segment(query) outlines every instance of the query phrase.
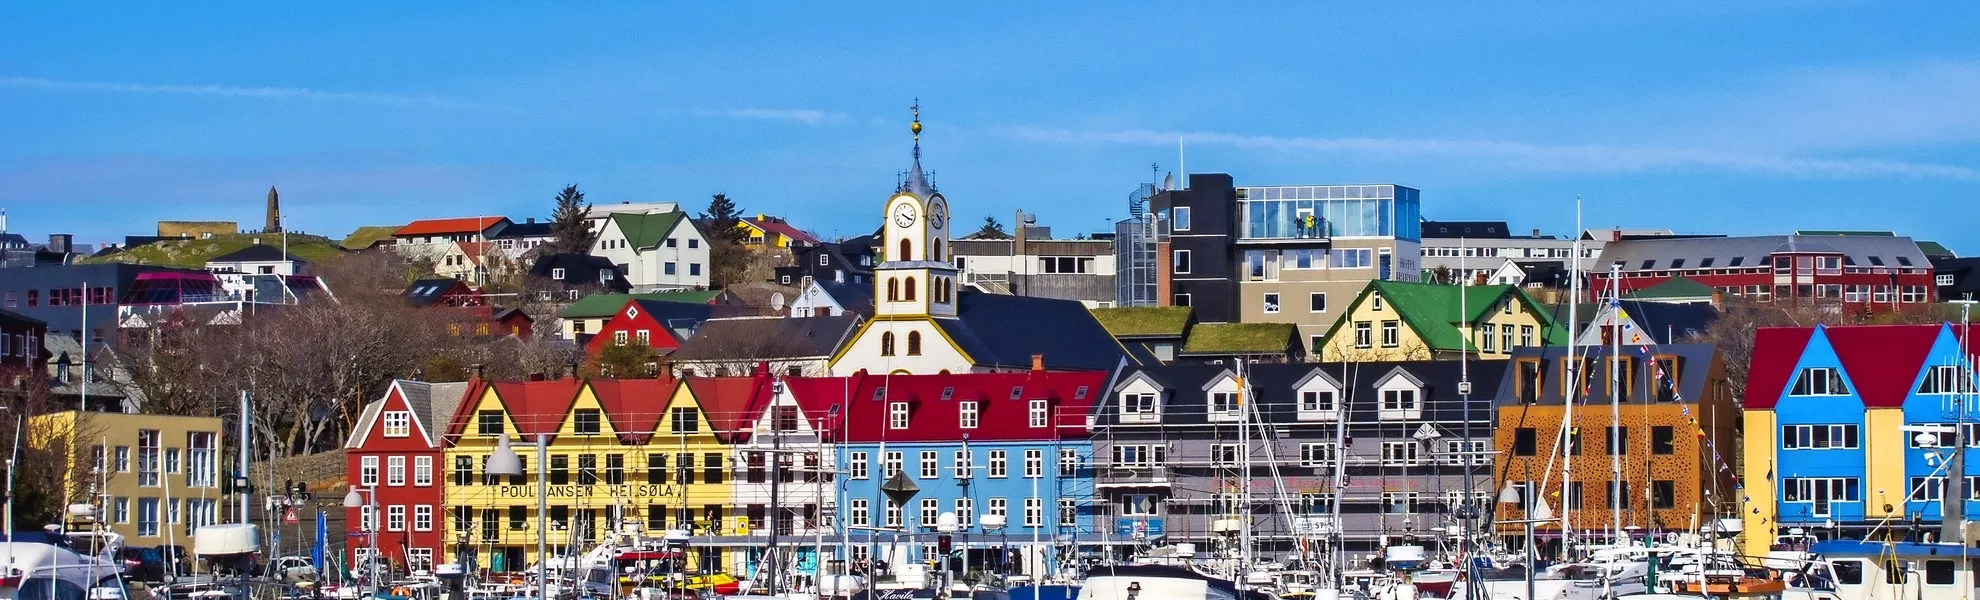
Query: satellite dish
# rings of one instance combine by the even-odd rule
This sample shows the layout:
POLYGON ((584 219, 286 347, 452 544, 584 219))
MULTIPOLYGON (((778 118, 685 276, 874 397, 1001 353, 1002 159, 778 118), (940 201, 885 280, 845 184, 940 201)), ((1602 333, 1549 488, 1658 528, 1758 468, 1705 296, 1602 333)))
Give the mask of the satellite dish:
POLYGON ((779 311, 783 310, 786 304, 786 300, 782 292, 775 292, 771 295, 770 300, 771 306, 773 310, 779 311))

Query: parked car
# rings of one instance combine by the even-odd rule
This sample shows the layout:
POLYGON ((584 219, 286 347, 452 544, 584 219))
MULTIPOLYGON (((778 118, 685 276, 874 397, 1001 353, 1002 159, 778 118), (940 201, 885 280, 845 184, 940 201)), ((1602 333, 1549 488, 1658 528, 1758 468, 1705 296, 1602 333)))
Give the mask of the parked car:
POLYGON ((117 561, 124 569, 124 574, 127 579, 150 583, 166 581, 166 570, 164 562, 164 553, 155 547, 125 547, 118 550, 117 561))

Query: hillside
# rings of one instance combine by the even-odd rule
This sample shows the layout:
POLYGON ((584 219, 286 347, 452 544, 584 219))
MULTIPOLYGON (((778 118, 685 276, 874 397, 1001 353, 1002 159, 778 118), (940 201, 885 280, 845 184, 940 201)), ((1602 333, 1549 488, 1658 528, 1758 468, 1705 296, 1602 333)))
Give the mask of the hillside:
MULTIPOLYGON (((268 245, 280 247, 282 236, 262 234, 215 235, 208 239, 189 239, 160 241, 110 255, 85 259, 84 263, 108 263, 119 262, 190 268, 203 268, 207 260, 247 248, 258 238, 268 245)), ((291 234, 288 238, 289 254, 306 261, 324 260, 341 252, 336 243, 321 236, 298 234, 291 234)))

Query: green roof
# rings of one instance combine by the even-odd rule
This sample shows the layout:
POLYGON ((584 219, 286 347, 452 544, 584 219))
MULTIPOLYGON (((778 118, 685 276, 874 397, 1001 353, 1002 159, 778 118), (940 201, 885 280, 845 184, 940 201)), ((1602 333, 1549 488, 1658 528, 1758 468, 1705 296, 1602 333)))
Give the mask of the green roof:
POLYGON ((1289 323, 1213 323, 1195 325, 1190 332, 1181 350, 1182 354, 1277 354, 1286 352, 1297 326, 1289 323))
POLYGON ((1917 241, 1916 244, 1922 253, 1929 257, 1947 257, 1956 256, 1956 254, 1944 246, 1934 241, 1917 241))
POLYGON ((348 250, 362 250, 368 248, 377 242, 392 239, 392 234, 404 225, 396 226, 363 226, 359 227, 340 242, 340 246, 348 250))
POLYGON ((633 248, 642 248, 657 247, 664 238, 683 220, 685 213, 677 210, 669 213, 613 213, 612 219, 633 248))
MULTIPOLYGON (((1432 351, 1474 350, 1469 336, 1460 329, 1460 325, 1481 320, 1504 299, 1524 304, 1537 315, 1543 326, 1543 337, 1548 344, 1565 343, 1567 335, 1555 322, 1550 312, 1517 287, 1508 285, 1485 285, 1463 286, 1412 282, 1373 281, 1349 307, 1349 313, 1368 299, 1371 292, 1380 293, 1386 307, 1396 312, 1432 351)), ((1347 320, 1337 320, 1325 337, 1332 338, 1347 320)))
POLYGON ((1190 307, 1117 307, 1090 309, 1093 315, 1108 332, 1118 338, 1147 336, 1180 337, 1187 331, 1191 313, 1190 307))
MULTIPOLYGON (((278 247, 282 246, 282 234, 224 234, 202 239, 165 239, 112 254, 84 259, 83 263, 128 263, 202 269, 209 260, 239 251, 255 245, 257 238, 263 244, 278 247)), ((286 251, 293 257, 310 262, 320 262, 343 252, 334 242, 321 236, 301 234, 289 234, 286 251)))
POLYGON ((584 297, 558 313, 558 318, 595 318, 613 316, 632 299, 652 300, 692 304, 706 304, 720 294, 720 290, 691 290, 687 291, 661 292, 638 294, 595 294, 584 297))
POLYGON ((1714 292, 1712 288, 1689 278, 1681 277, 1673 277, 1668 281, 1627 294, 1627 298, 1641 299, 1695 298, 1712 296, 1714 292))

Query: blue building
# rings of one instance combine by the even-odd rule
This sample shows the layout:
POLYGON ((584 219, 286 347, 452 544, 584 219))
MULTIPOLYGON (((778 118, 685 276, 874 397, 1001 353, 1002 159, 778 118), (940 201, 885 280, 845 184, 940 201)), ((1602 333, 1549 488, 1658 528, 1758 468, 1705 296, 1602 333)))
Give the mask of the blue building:
POLYGON ((1108 386, 1108 372, 1032 372, 917 375, 871 375, 861 372, 845 378, 786 380, 808 412, 846 406, 845 423, 834 446, 842 487, 837 517, 853 539, 867 542, 849 550, 855 562, 877 558, 891 565, 927 564, 943 553, 937 524, 944 514, 954 515, 957 528, 951 535, 951 566, 960 574, 986 570, 1037 575, 1055 571, 1082 546, 1094 545, 1092 447, 1087 428, 1091 406, 1108 386))

